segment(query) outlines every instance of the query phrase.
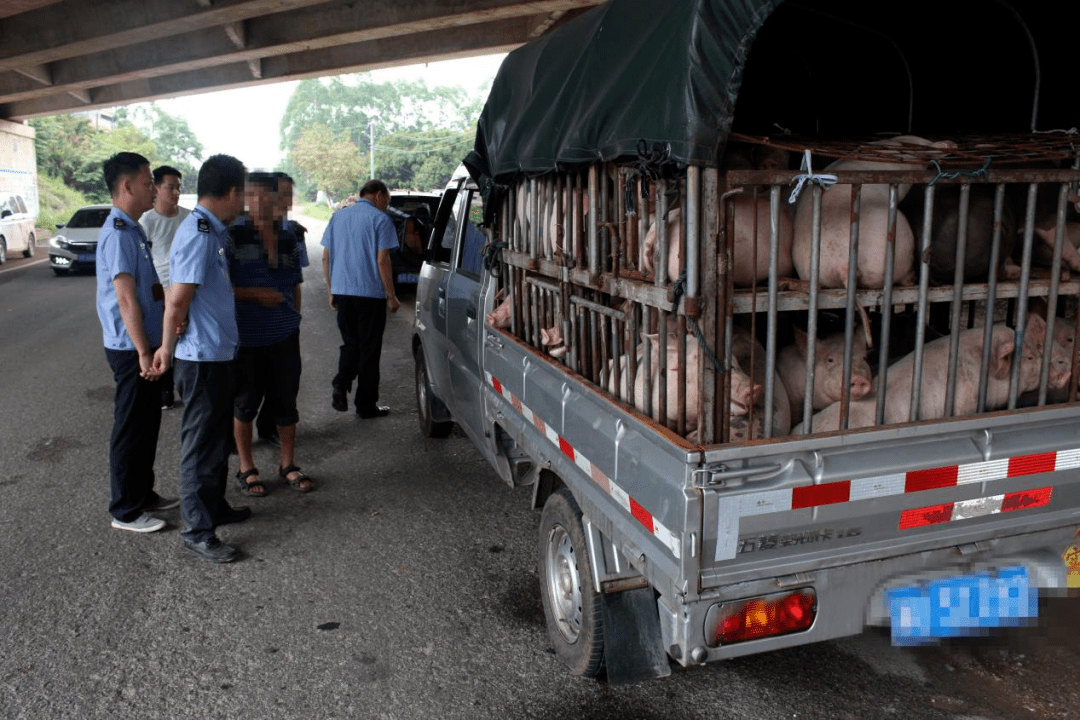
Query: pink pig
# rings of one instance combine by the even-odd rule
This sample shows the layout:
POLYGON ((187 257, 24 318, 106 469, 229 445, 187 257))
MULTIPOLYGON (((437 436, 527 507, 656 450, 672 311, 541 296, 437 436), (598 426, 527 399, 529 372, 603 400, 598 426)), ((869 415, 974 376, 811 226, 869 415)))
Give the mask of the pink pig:
MULTIPOLYGON (((851 185, 838 184, 823 192, 821 205, 820 266, 819 286, 825 288, 842 288, 847 286, 852 217, 851 200, 851 185)), ((889 205, 889 186, 884 184, 867 184, 862 187, 860 209, 858 266, 856 280, 857 287, 878 288, 883 287, 885 276, 885 262, 888 250, 887 233, 889 205)), ((807 189, 800 195, 796 207, 792 260, 798 276, 807 281, 811 276, 813 193, 807 189)), ((915 248, 914 235, 906 218, 898 211, 896 221, 894 284, 910 285, 915 282, 915 248)), ((897 151, 896 161, 840 160, 828 166, 825 171, 920 170, 926 163, 897 151)), ((914 136, 903 136, 871 144, 891 148, 918 146, 942 149, 956 147, 952 141, 931 142, 914 136)), ((910 185, 900 185, 897 203, 910 191, 910 185)))
MULTIPOLYGON (((926 343, 924 351, 920 414, 910 420, 924 420, 944 417, 948 374, 941 369, 948 367, 951 335, 926 343)), ((953 416, 971 415, 977 411, 979 374, 983 339, 983 327, 961 330, 959 342, 956 387, 953 416)), ((988 375, 986 402, 987 409, 998 409, 1007 405, 1012 367, 1015 355, 1015 331, 1003 324, 994 324, 992 328, 991 353, 988 375)), ((914 353, 910 353, 888 369, 884 419, 885 424, 909 423, 909 416, 914 363, 914 353)), ((1021 356, 1019 393, 1028 392, 1038 388, 1041 359, 1045 337, 1045 322, 1037 315, 1029 315, 1021 356)), ((850 404, 849 427, 854 428, 875 426, 876 394, 850 404)), ((813 432, 823 432, 839 429, 840 403, 833 403, 813 417, 813 432)), ((1069 375, 1062 366, 1064 359, 1063 350, 1054 342, 1050 384, 1056 388, 1067 383, 1069 375)), ((792 433, 802 432, 801 423, 792 433)))
MULTIPOLYGON (((816 342, 815 351, 813 394, 813 410, 819 410, 842 399, 843 375, 844 332, 838 332, 816 342)), ((806 375, 807 345, 807 334, 795 327, 795 342, 782 350, 778 359, 778 371, 783 379, 790 403, 792 418, 802 418, 806 375)), ((865 335, 856 332, 853 339, 850 393, 850 400, 857 400, 866 396, 871 390, 872 376, 870 368, 865 358, 868 350, 865 335)))

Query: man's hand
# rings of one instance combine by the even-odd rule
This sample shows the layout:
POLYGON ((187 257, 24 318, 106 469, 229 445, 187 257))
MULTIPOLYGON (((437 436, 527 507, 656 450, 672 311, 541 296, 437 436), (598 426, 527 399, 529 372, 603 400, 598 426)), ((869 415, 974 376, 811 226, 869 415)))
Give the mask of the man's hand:
POLYGON ((159 377, 171 367, 172 361, 172 353, 168 351, 163 345, 154 353, 153 360, 153 369, 159 377))
POLYGON ((328 293, 328 300, 329 306, 332 310, 337 311, 337 306, 335 298, 333 294, 328 293))
POLYGON ((148 352, 139 352, 138 356, 140 368, 140 376, 147 380, 157 380, 162 373, 156 369, 154 364, 155 354, 148 352))
POLYGON ((261 306, 270 308, 277 307, 285 300, 281 292, 272 288, 260 288, 256 295, 256 300, 261 306))
POLYGON ((390 313, 396 312, 400 306, 400 303, 396 296, 391 296, 387 298, 387 308, 390 313))

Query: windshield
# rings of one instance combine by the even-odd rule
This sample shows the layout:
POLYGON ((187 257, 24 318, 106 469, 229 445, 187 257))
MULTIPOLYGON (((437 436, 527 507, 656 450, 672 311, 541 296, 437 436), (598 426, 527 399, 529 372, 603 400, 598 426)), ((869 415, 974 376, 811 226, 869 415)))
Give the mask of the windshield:
POLYGON ((68 228, 99 228, 104 225, 106 219, 111 212, 111 208, 84 208, 76 212, 66 226, 68 228))

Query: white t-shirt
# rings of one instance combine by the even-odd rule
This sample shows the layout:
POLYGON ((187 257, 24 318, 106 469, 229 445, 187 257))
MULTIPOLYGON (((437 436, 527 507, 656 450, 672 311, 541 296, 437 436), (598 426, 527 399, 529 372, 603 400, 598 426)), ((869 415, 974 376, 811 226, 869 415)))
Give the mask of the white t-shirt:
POLYGON ((173 217, 167 217, 152 209, 144 213, 139 221, 152 245, 151 252, 156 270, 161 284, 166 288, 170 285, 169 272, 169 255, 175 233, 180 224, 191 211, 179 206, 177 214, 173 217))

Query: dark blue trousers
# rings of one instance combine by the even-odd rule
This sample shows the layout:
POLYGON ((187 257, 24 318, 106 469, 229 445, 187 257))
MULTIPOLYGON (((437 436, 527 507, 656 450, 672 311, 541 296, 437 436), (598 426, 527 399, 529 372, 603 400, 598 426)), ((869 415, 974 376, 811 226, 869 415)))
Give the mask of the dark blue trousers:
POLYGON ((141 378, 137 351, 105 349, 106 359, 113 373, 116 384, 114 403, 114 421, 110 441, 111 500, 109 510, 114 518, 123 522, 133 521, 141 515, 143 507, 154 498, 155 475, 153 470, 161 418, 161 383, 141 378))
POLYGON ((338 372, 332 382, 333 386, 347 394, 351 388, 353 380, 357 381, 355 404, 357 409, 369 409, 376 405, 379 395, 381 346, 386 322, 386 299, 343 295, 334 295, 337 306, 337 321, 342 339, 340 348, 338 372))
POLYGON ((213 536, 217 517, 228 510, 225 498, 229 448, 228 441, 232 434, 233 380, 233 362, 195 362, 177 359, 175 363, 175 377, 184 404, 181 420, 181 474, 179 487, 183 522, 182 535, 193 542, 201 542, 213 536))

